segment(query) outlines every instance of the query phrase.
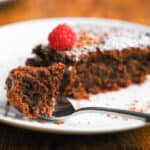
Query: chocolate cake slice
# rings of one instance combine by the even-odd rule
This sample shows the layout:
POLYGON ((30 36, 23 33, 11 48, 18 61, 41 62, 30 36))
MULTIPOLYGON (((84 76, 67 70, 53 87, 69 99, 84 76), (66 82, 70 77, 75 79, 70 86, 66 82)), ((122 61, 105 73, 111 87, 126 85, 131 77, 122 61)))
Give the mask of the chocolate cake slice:
POLYGON ((64 67, 66 66, 60 63, 58 63, 51 66, 45 67, 29 67, 31 66, 23 67, 19 67, 12 70, 9 75, 6 81, 7 91, 7 96, 9 103, 15 107, 26 116, 29 118, 36 118, 39 114, 43 114, 48 116, 52 116, 51 115, 54 109, 55 102, 57 98, 64 71, 64 67))
POLYGON ((64 63, 66 65, 66 69, 63 81, 63 87, 61 90, 62 94, 65 96, 71 97, 79 99, 84 98, 88 98, 90 94, 96 94, 102 92, 116 90, 120 89, 122 87, 127 87, 132 84, 140 84, 145 81, 146 77, 150 72, 150 33, 143 31, 111 27, 104 27, 100 25, 84 25, 73 26, 77 36, 77 39, 73 47, 64 51, 60 51, 51 48, 47 45, 40 45, 36 46, 33 50, 33 54, 36 55, 32 58, 28 58, 25 65, 32 66, 48 66, 58 62, 64 63))

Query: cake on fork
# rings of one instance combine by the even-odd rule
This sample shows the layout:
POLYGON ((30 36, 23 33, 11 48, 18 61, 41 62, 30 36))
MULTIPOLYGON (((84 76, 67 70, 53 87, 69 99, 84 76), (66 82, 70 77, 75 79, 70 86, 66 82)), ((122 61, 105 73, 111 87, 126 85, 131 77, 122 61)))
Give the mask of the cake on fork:
POLYGON ((54 109, 55 103, 57 99, 58 93, 59 95, 59 90, 63 76, 65 67, 65 65, 61 63, 56 63, 51 66, 45 67, 33 67, 27 66, 23 67, 19 67, 12 70, 11 71, 6 81, 6 85, 8 102, 29 118, 36 118, 40 114, 50 117, 54 109))

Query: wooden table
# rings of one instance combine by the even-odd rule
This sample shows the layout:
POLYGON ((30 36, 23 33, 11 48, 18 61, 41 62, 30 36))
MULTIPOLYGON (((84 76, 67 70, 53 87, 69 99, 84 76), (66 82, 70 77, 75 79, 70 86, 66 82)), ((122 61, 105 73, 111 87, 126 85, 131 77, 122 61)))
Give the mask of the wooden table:
MULTIPOLYGON (((150 25, 150 0, 87 0, 27 0, 16 0, 15 2, 8 5, 0 6, 0 25, 8 24, 8 23, 27 20, 35 18, 52 17, 74 16, 99 17, 111 18, 122 19, 130 21, 137 22, 145 24, 150 25)), ((46 149, 83 150, 108 150, 150 150, 150 127, 143 127, 145 128, 120 133, 103 135, 88 135, 84 136, 64 135, 58 135, 41 133, 20 129, 1 124, 0 125, 0 149, 13 149, 24 150, 33 149, 37 150, 38 149, 46 149)))

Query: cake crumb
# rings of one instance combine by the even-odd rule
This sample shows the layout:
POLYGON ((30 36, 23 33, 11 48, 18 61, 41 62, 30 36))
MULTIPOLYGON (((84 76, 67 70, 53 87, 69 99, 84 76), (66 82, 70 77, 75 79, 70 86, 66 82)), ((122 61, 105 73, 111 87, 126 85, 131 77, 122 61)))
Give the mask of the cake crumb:
POLYGON ((106 117, 110 118, 111 116, 111 114, 106 114, 106 117))
POLYGON ((55 121, 54 124, 59 125, 61 125, 65 123, 62 121, 55 121))
POLYGON ((145 112, 145 109, 141 108, 137 108, 133 106, 134 107, 130 107, 129 109, 130 111, 139 112, 143 112, 141 113, 145 112))
POLYGON ((112 116, 111 119, 117 119, 119 117, 115 115, 116 116, 112 116))
POLYGON ((44 120, 38 120, 38 122, 42 124, 46 123, 46 121, 44 120))

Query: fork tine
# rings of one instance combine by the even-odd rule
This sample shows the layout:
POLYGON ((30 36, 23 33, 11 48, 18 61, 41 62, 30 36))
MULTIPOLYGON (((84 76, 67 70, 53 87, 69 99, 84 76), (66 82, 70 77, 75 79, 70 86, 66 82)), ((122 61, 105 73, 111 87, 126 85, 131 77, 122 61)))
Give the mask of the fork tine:
POLYGON ((7 118, 9 110, 10 109, 10 105, 8 101, 7 100, 5 107, 5 109, 4 116, 6 116, 7 118))

